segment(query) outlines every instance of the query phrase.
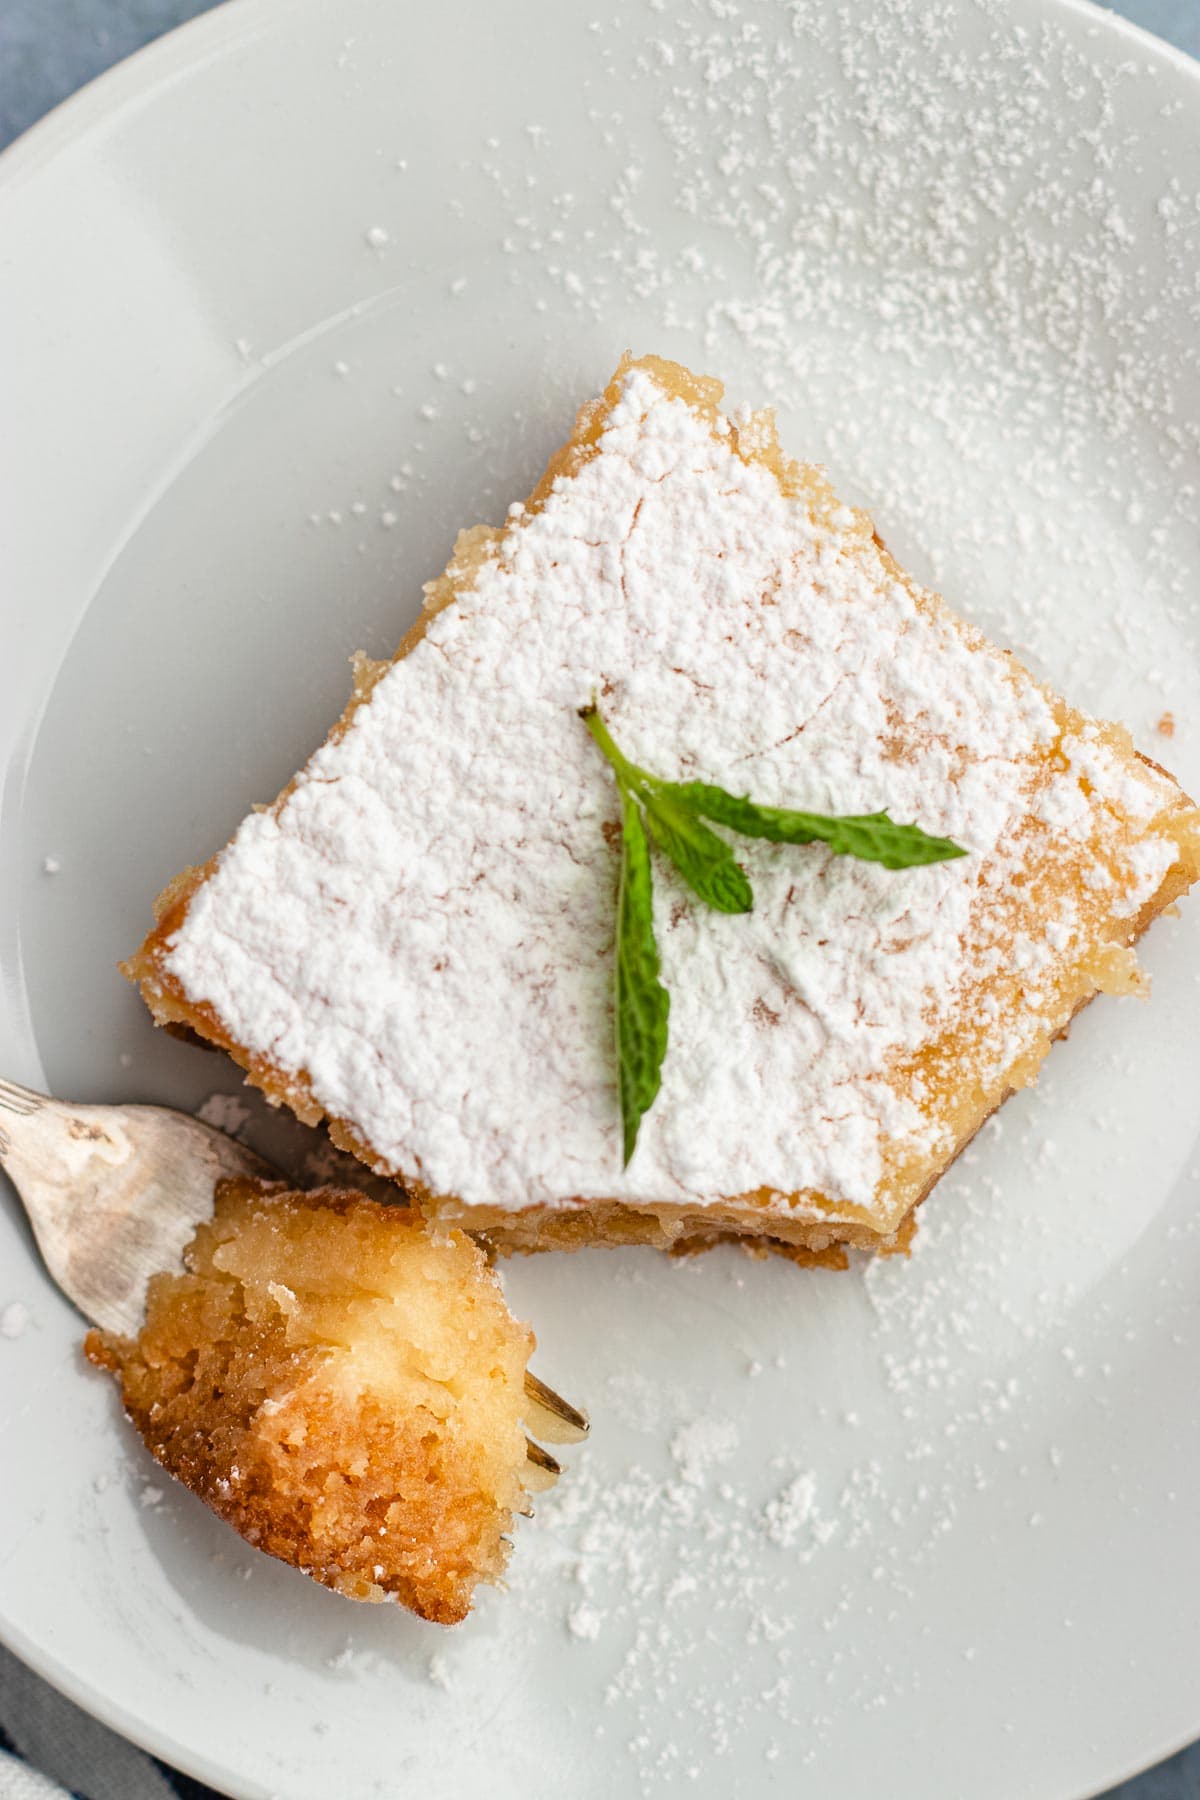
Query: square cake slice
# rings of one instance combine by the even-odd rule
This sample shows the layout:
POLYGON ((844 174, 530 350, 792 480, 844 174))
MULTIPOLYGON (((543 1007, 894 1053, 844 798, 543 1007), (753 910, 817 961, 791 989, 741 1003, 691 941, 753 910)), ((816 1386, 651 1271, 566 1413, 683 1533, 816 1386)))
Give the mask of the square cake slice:
POLYGON ((354 696, 326 742, 273 805, 248 817, 226 849, 167 888, 155 927, 127 967, 157 1019, 224 1046, 264 1092, 406 1187, 427 1211, 519 1249, 637 1241, 669 1246, 740 1234, 827 1256, 845 1244, 888 1250, 905 1243, 914 1209, 993 1109, 1034 1076, 1052 1041, 1095 993, 1138 990, 1133 940, 1200 875, 1200 814, 1171 777, 1135 750, 1125 729, 1076 712, 897 566, 864 513, 839 501, 818 469, 785 460, 768 413, 734 422, 720 412, 721 385, 654 358, 625 362, 505 527, 467 530, 392 664, 358 664, 354 696), (700 905, 667 861, 653 857, 653 919, 671 1011, 661 1088, 624 1167, 614 1030, 614 936, 622 810, 611 772, 579 715, 594 697, 625 756, 663 778, 714 783, 764 805, 912 820, 968 853, 930 866, 890 869, 826 848, 729 838, 754 894, 753 912, 724 914, 700 905))

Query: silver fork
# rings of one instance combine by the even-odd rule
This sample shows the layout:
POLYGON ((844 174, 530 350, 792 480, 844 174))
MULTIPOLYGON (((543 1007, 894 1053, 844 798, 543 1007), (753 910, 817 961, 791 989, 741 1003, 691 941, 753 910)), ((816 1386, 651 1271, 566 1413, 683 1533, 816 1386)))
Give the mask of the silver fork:
MULTIPOLYGON (((0 1163, 20 1195, 47 1270, 66 1296, 90 1322, 121 1335, 136 1336, 142 1322, 147 1284, 152 1273, 181 1269, 183 1251, 199 1223, 211 1215, 215 1183, 225 1177, 279 1178, 279 1172, 253 1151, 196 1118, 161 1106, 68 1104, 0 1078, 0 1163)), ((526 1423, 539 1437, 558 1444, 579 1441, 588 1431, 587 1417, 531 1373, 525 1374, 526 1423)), ((527 1486, 549 1486, 561 1471, 557 1459, 531 1438, 527 1438, 527 1486)))

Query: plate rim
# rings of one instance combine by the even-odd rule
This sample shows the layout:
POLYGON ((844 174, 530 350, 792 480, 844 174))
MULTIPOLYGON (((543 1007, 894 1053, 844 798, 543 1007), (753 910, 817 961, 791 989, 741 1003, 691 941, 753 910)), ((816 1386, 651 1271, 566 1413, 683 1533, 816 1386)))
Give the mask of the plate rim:
MULTIPOLYGON (((206 51, 214 58, 225 53, 237 35, 250 36, 287 12, 287 0, 216 0, 207 10, 164 31, 65 96, 0 149, 0 201, 8 189, 37 174, 43 164, 124 103, 135 100, 173 68, 194 67, 206 51)), ((1200 84, 1200 60, 1096 0, 1034 0, 1041 11, 1087 21, 1095 30, 1121 37, 1200 84)))
MULTIPOLYGON (((125 109, 153 99, 171 81, 228 55, 235 47, 275 28, 292 11, 285 0, 218 0, 206 10, 166 30, 65 96, 0 150, 0 210, 9 194, 35 178, 57 157, 125 109)), ((199 1750, 194 1751, 94 1687, 55 1652, 34 1642, 0 1612, 0 1645, 78 1708, 137 1748, 231 1800, 267 1800, 268 1790, 253 1778, 236 1778, 199 1750)), ((1096 0, 1032 0, 1044 17, 1082 21, 1107 41, 1119 40, 1194 83, 1193 103, 1200 107, 1200 60, 1096 0)), ((1112 1789, 1150 1771, 1200 1740, 1200 1698, 1194 1726, 1129 1765, 1114 1771, 1099 1788, 1039 1790, 1035 1800, 1099 1800, 1112 1789)))

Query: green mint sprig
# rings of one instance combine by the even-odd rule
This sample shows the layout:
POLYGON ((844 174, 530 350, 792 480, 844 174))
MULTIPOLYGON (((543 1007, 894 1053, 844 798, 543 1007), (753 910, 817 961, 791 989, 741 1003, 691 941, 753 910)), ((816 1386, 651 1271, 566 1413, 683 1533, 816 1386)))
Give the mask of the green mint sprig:
POLYGON ((745 836, 798 845, 822 842, 834 853, 849 855, 896 870, 954 859, 968 853, 953 841, 928 834, 915 824, 896 824, 885 811, 863 815, 829 815, 761 805, 708 783, 666 781, 630 762, 616 745, 594 701, 579 713, 614 772, 622 806, 622 861, 618 905, 616 959, 616 1042, 625 1167, 633 1156, 642 1119, 658 1095, 668 1039, 669 994, 660 978, 661 966, 653 922, 652 877, 647 832, 699 899, 714 910, 732 914, 752 911, 753 891, 729 844, 704 821, 708 820, 745 836))
POLYGON ((670 996, 660 979, 660 962, 653 924, 652 878, 648 845, 639 809, 632 795, 622 786, 622 864, 618 899, 616 961, 616 1004, 619 1086, 624 1139, 624 1163, 627 1167, 635 1147, 641 1118, 651 1107, 661 1086, 661 1070, 667 1047, 670 996))

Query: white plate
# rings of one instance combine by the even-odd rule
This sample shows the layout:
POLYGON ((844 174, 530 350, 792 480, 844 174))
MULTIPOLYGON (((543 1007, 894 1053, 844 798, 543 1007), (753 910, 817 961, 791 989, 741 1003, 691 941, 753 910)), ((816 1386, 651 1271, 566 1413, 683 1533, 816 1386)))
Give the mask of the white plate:
MULTIPOLYGON (((340 708, 351 650, 393 647, 462 522, 502 516, 626 345, 676 354, 779 406, 785 440, 870 504, 895 551, 1084 704, 1125 715, 1146 747, 1200 786, 1195 249, 1200 193, 1200 90, 1193 67, 1115 21, 1071 4, 590 0, 400 7, 387 0, 243 0, 155 47, 74 101, 4 159, 0 184, 3 614, 2 1070, 75 1097, 153 1097, 191 1105, 237 1082, 228 1065, 156 1034, 113 965, 139 938, 161 880, 220 842, 252 800, 271 796, 340 708)), ((1152 1004, 1102 1001, 929 1202, 915 1258, 833 1276, 721 1253, 683 1265, 633 1251, 511 1264, 506 1286, 540 1332, 539 1369, 593 1409, 593 1441, 517 1543, 511 1585, 450 1636, 391 1610, 357 1610, 249 1551, 184 1493, 156 1480, 103 1381, 79 1367, 77 1320, 44 1281, 7 1193, 0 1218, 0 1306, 23 1302, 31 1327, 0 1345, 0 1616, 7 1641, 87 1707, 245 1800, 616 1793, 791 1796, 1061 1800, 1102 1786, 1200 1731, 1199 923, 1193 910, 1151 933, 1152 1004)))

